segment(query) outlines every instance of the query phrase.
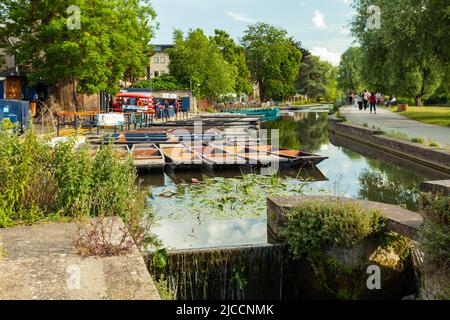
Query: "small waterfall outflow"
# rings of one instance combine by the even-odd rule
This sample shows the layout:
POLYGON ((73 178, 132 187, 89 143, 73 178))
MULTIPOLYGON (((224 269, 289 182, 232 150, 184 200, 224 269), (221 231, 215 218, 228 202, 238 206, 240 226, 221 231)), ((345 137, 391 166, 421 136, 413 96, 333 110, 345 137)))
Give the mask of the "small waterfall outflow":
POLYGON ((301 299, 301 294, 298 290, 301 286, 300 272, 291 259, 287 246, 276 246, 266 245, 264 246, 244 247, 188 251, 174 251, 169 253, 166 267, 162 270, 156 270, 152 265, 152 259, 148 259, 149 269, 153 274, 155 279, 160 279, 163 275, 171 291, 175 293, 176 298, 180 300, 266 300, 301 299))

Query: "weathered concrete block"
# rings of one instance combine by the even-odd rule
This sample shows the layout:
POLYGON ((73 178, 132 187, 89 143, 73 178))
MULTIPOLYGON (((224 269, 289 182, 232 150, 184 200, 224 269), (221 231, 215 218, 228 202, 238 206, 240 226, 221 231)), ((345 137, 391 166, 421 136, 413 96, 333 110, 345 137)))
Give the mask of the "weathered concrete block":
POLYGON ((420 189, 421 191, 426 193, 441 194, 445 196, 450 196, 450 180, 442 180, 438 181, 429 181, 422 183, 420 189))
MULTIPOLYGON (((77 225, 72 223, 65 224, 57 223, 7 229, 0 229, 0 235, 6 255, 0 262, 0 300, 137 300, 156 300, 160 299, 151 277, 147 270, 143 258, 135 246, 127 255, 103 258, 89 257, 83 258, 77 254, 74 244, 77 232, 77 225)), ((124 224, 117 218, 116 229, 124 224)))
POLYGON ((285 226, 285 212, 307 201, 332 201, 330 202, 339 201, 350 202, 359 204, 368 209, 379 209, 383 215, 388 219, 388 223, 387 227, 389 230, 410 238, 414 238, 419 228, 423 222, 423 218, 418 214, 397 206, 368 201, 350 199, 327 196, 294 196, 292 197, 282 197, 278 198, 274 197, 268 199, 268 224, 269 232, 276 238, 280 239, 282 230, 285 226))

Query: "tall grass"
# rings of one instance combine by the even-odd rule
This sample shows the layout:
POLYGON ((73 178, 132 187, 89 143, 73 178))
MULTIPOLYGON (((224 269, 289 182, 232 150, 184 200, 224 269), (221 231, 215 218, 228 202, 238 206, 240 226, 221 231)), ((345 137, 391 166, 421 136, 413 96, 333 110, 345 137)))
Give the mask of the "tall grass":
POLYGON ((146 194, 137 183, 137 175, 130 159, 124 160, 114 153, 112 146, 102 146, 95 156, 90 155, 87 147, 76 150, 74 141, 62 142, 52 148, 49 139, 39 138, 32 129, 23 136, 17 136, 11 129, 11 124, 5 120, 0 126, 0 228, 9 227, 17 225, 29 225, 40 221, 51 220, 73 219, 87 217, 101 217, 118 216, 127 223, 134 220, 137 229, 143 216, 149 212, 146 208, 146 194))

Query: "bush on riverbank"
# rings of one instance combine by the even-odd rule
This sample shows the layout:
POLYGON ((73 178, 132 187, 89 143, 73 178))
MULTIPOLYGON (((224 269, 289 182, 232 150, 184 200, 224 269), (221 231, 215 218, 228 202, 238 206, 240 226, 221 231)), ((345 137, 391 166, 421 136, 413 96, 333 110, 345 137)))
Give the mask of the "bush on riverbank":
POLYGON ((22 225, 30 225, 37 222, 50 221, 60 221, 77 219, 116 216, 121 218, 134 235, 140 235, 144 233, 141 229, 140 218, 145 214, 149 214, 145 207, 145 192, 136 184, 137 176, 134 168, 131 159, 125 161, 115 154, 111 146, 102 146, 97 154, 93 158, 89 153, 88 146, 76 151, 74 141, 60 142, 54 148, 49 144, 49 139, 39 138, 31 128, 24 136, 18 136, 11 130, 11 124, 4 121, 0 126, 0 228, 22 225))
POLYGON ((413 293, 414 289, 410 244, 407 240, 400 236, 385 232, 386 220, 382 216, 380 211, 375 209, 366 209, 358 204, 340 201, 334 202, 325 202, 311 201, 292 209, 287 215, 287 222, 284 235, 295 258, 299 259, 304 277, 309 286, 320 292, 319 298, 347 300, 362 299, 377 299, 381 295, 385 298, 397 298, 403 294, 413 293), (383 275, 382 282, 382 293, 367 289, 368 266, 378 265, 383 275))
POLYGON ((445 197, 430 195, 422 195, 421 202, 421 206, 426 216, 426 220, 419 233, 418 239, 420 248, 428 255, 433 263, 441 269, 447 272, 450 272, 450 197, 445 197))
POLYGON ((352 203, 339 202, 328 202, 310 201, 292 209, 287 216, 287 226, 284 232, 286 238, 294 255, 298 257, 305 255, 310 257, 314 257, 322 255, 326 249, 340 247, 351 248, 370 236, 383 230, 385 225, 385 221, 379 210, 366 210, 360 205, 352 203))

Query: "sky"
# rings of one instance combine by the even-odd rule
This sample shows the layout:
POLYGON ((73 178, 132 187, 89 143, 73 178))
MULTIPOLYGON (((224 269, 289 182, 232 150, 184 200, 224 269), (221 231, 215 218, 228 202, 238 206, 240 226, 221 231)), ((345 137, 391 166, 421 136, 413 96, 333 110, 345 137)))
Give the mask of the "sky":
POLYGON ((339 64, 340 56, 353 42, 348 26, 354 11, 351 7, 352 0, 153 0, 152 4, 158 15, 157 21, 160 25, 153 43, 158 44, 172 44, 172 34, 175 29, 180 29, 185 32, 197 28, 202 28, 207 35, 212 35, 215 29, 222 29, 228 32, 234 39, 239 40, 248 25, 258 22, 265 22, 286 29, 288 33, 314 54, 335 65, 339 64))

